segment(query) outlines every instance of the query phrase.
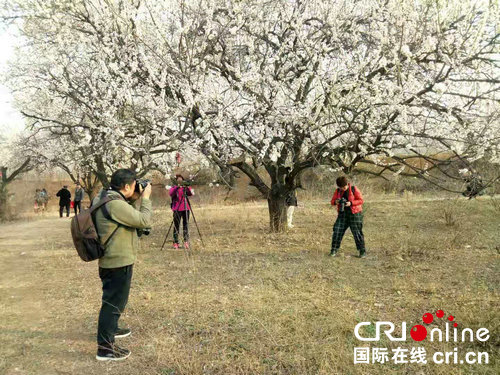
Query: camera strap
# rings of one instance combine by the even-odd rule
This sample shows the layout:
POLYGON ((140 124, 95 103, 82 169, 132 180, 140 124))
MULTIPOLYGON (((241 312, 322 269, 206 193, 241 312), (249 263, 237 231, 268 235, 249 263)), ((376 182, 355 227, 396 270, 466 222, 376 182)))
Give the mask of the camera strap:
MULTIPOLYGON (((343 194, 340 189, 341 188, 337 188, 338 195, 341 197, 343 196, 343 194)), ((351 189, 353 196, 355 193, 355 186, 353 185, 351 185, 351 189)))
MULTIPOLYGON (((119 223, 112 219, 112 218, 107 207, 106 208, 106 204, 105 204, 101 206, 101 210, 103 214, 103 215, 106 219, 114 222, 120 225, 120 223, 119 223)), ((100 197, 102 199, 106 197, 108 192, 107 190, 103 190, 100 197)), ((118 199, 120 198, 115 198, 118 199)))
MULTIPOLYGON (((355 186, 353 185, 351 185, 351 190, 354 195, 355 192, 355 186)), ((340 194, 340 188, 337 188, 337 190, 340 194)))
MULTIPOLYGON (((105 247, 120 227, 124 227, 126 226, 122 224, 113 219, 107 207, 106 206, 107 201, 105 204, 103 204, 100 208, 103 215, 106 219, 113 222, 117 224, 116 228, 115 228, 111 234, 107 239, 103 245, 105 247)), ((108 190, 103 190, 100 197, 101 200, 107 197, 107 194, 108 190)), ((116 197, 110 197, 111 199, 109 200, 122 200, 126 201, 121 193, 120 194, 120 198, 116 197)))

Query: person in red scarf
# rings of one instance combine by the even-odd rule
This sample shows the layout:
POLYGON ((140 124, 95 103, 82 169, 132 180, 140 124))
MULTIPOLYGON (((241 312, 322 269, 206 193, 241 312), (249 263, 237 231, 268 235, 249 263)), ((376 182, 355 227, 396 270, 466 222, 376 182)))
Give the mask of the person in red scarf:
POLYGON ((356 187, 351 185, 346 176, 337 178, 336 183, 338 187, 335 191, 331 201, 332 205, 337 207, 338 216, 333 228, 332 242, 330 256, 336 256, 341 244, 341 242, 347 228, 350 228, 353 235, 360 258, 366 257, 366 251, 363 230, 362 232, 363 220, 362 206, 364 201, 360 190, 356 187))
POLYGON ((183 175, 177 174, 176 179, 177 185, 170 187, 169 194, 172 199, 171 207, 173 212, 174 228, 174 241, 173 245, 174 249, 179 249, 179 232, 181 219, 183 223, 183 231, 184 247, 189 250, 189 224, 190 208, 188 200, 185 196, 193 196, 194 192, 190 187, 182 186, 184 179, 183 175))

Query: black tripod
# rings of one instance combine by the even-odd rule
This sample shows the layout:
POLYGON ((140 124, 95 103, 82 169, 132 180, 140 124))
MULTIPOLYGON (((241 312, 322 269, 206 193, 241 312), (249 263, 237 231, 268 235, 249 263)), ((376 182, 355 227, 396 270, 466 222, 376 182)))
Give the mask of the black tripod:
MULTIPOLYGON (((203 246, 205 246, 202 236, 193 211, 192 206, 189 199, 187 195, 187 188, 183 189, 182 199, 180 203, 179 204, 180 206, 183 202, 187 202, 190 211, 198 233, 203 246)), ((163 250, 168 238, 174 224, 175 218, 174 218, 171 223, 162 245, 161 250, 163 250)))

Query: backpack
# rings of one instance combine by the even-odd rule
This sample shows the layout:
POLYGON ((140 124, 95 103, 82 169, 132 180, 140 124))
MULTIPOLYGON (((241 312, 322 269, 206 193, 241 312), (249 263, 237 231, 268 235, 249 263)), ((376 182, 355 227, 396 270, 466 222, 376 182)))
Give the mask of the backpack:
POLYGON ((94 220, 95 211, 96 213, 99 208, 105 208, 105 204, 112 200, 121 199, 118 197, 111 197, 107 196, 103 198, 96 204, 85 210, 83 210, 77 215, 72 218, 71 223, 71 232, 74 245, 81 259, 87 262, 101 258, 104 254, 106 246, 118 229, 120 225, 114 230, 104 244, 101 244, 100 238, 98 234, 94 220))

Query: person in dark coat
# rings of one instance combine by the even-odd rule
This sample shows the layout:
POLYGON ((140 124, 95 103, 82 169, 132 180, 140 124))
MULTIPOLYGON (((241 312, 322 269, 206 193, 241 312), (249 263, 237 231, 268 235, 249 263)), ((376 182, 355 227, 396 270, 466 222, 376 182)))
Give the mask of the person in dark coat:
POLYGON ((59 204, 60 210, 59 208, 59 212, 61 219, 63 216, 63 210, 66 209, 66 217, 69 217, 70 209, 71 198, 71 194, 69 190, 67 185, 64 185, 62 189, 57 192, 56 196, 60 198, 59 204))

